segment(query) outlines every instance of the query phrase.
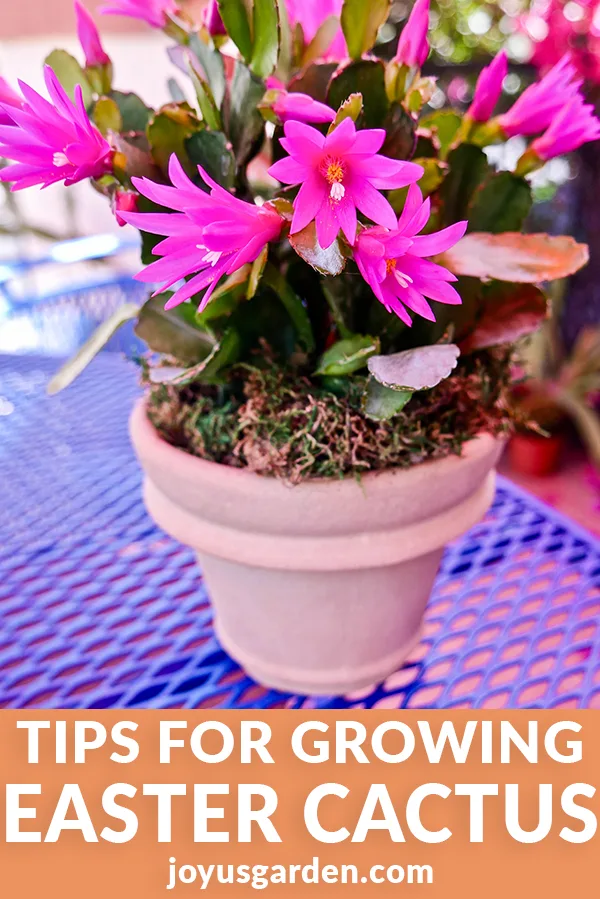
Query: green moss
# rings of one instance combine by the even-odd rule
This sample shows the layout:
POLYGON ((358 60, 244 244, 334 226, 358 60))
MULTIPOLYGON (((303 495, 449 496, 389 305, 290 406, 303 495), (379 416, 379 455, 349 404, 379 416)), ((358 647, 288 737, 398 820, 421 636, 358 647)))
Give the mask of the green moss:
POLYGON ((483 430, 498 434, 511 428, 513 419, 507 401, 510 378, 509 357, 507 351, 486 351, 462 358, 453 375, 432 390, 417 393, 403 411, 387 422, 374 422, 364 416, 362 406, 365 378, 336 379, 335 393, 306 377, 294 376, 280 368, 243 368, 234 372, 228 389, 193 385, 184 389, 151 385, 149 391, 149 417, 164 439, 202 458, 278 477, 292 483, 314 477, 336 478, 394 467, 408 467, 423 461, 461 452, 464 443, 483 430))

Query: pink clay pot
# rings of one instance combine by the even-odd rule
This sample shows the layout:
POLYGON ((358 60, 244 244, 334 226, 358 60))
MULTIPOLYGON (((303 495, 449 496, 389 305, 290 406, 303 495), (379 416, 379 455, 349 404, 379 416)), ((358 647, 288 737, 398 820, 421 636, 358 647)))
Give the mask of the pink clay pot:
POLYGON ((144 496, 148 511, 162 529, 196 551, 215 611, 215 630, 222 645, 257 682, 285 691, 307 694, 342 694, 378 682, 398 668, 418 641, 424 612, 445 545, 479 521, 489 508, 494 494, 495 467, 503 445, 487 433, 466 444, 463 455, 425 463, 406 470, 396 469, 343 480, 314 479, 294 487, 251 472, 202 460, 164 442, 147 418, 143 400, 135 407, 130 423, 132 442, 145 473, 144 496))

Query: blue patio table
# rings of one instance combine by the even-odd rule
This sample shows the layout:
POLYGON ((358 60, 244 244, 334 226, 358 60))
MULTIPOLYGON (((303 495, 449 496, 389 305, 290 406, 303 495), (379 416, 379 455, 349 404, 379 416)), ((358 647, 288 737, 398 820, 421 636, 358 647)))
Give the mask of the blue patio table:
MULTIPOLYGON (((292 696, 259 687, 224 653, 213 634, 210 606, 193 553, 161 532, 146 515, 141 496, 141 475, 128 440, 127 419, 138 390, 136 368, 116 352, 103 352, 67 391, 49 399, 43 388, 60 363, 50 356, 71 353, 87 332, 125 299, 141 299, 142 286, 123 279, 0 311, 0 708, 460 708, 600 708, 600 540, 500 477, 495 502, 486 520, 447 550, 429 605, 422 641, 402 669, 370 689, 342 698, 292 696)), ((112 342, 113 351, 133 349, 135 337, 127 330, 112 342)))
POLYGON ((519 708, 600 707, 600 541, 500 477, 496 500, 486 520, 448 549, 429 605, 423 639, 403 668, 372 689, 343 698, 315 698, 282 694, 256 686, 220 648, 212 632, 210 607, 192 552, 166 536, 149 519, 142 504, 139 472, 127 435, 127 417, 138 390, 135 368, 115 353, 103 353, 71 388, 53 399, 45 396, 44 386, 57 364, 47 357, 3 355, 0 364, 0 706, 11 708, 308 708, 519 708))

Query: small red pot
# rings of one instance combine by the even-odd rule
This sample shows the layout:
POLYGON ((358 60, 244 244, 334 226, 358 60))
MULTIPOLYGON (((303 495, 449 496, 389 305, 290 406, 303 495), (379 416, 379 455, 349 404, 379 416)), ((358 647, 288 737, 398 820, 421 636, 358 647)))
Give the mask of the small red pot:
POLYGON ((516 433, 510 440, 508 450, 510 465, 514 472, 525 475, 546 476, 554 473, 559 469, 562 459, 565 443, 565 435, 561 432, 546 437, 533 433, 516 433))

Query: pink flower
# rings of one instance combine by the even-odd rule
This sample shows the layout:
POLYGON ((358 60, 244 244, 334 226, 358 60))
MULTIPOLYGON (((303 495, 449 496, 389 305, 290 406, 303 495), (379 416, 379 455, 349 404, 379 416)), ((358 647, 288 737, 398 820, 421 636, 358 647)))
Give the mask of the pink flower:
POLYGON ((540 159, 546 161, 559 155, 571 152, 579 148, 582 144, 600 139, 600 122, 594 114, 594 107, 590 104, 586 104, 579 93, 565 105, 556 115, 545 133, 532 142, 530 149, 535 152, 540 159))
POLYGON ((99 8, 99 13, 125 16, 143 21, 152 27, 161 29, 165 27, 168 15, 176 15, 179 10, 174 0, 108 0, 110 1, 99 8))
POLYGON ((113 197, 112 204, 113 213, 119 226, 123 226, 127 224, 121 213, 137 212, 138 208, 138 200, 139 194, 135 191, 118 188, 113 197))
POLYGON ((8 125, 13 123, 13 118, 9 111, 11 107, 18 109, 22 107, 23 103, 23 99, 11 86, 4 78, 0 76, 0 125, 8 125))
POLYGON ((276 96, 271 104, 271 108, 282 122, 290 120, 305 122, 325 123, 334 121, 336 112, 326 105, 303 93, 287 92, 279 80, 271 77, 266 79, 266 86, 271 91, 276 91, 276 96))
POLYGON ((283 91, 280 90, 272 108, 282 122, 293 120, 308 123, 323 123, 332 122, 336 115, 335 111, 326 105, 315 100, 307 94, 283 91))
POLYGON ((165 284, 156 294, 191 275, 195 276, 178 288, 164 308, 171 308, 206 289, 200 308, 205 308, 220 277, 234 272, 257 258, 268 243, 278 239, 284 220, 268 203, 261 207, 237 199, 213 181, 202 168, 198 169, 203 180, 210 189, 208 193, 193 184, 184 172, 175 154, 170 158, 169 173, 173 186, 157 184, 145 178, 132 178, 133 182, 139 193, 161 206, 175 210, 175 213, 122 213, 123 220, 144 231, 167 236, 152 251, 163 258, 151 264, 136 276, 140 281, 165 284))
POLYGON ((78 38, 85 54, 87 67, 99 67, 110 64, 110 59, 104 50, 102 46, 98 30, 91 14, 78 0, 75 0, 75 6, 78 38))
POLYGON ((584 78, 596 83, 600 82, 600 3, 596 0, 579 0, 575 9, 571 10, 565 0, 533 0, 526 14, 516 18, 516 26, 534 42, 532 61, 542 72, 558 61, 565 52, 571 52, 572 60, 578 71, 584 78))
POLYGON ((396 217, 390 204, 378 191, 404 187, 418 180, 423 175, 423 168, 415 163, 394 160, 377 154, 385 139, 385 131, 379 129, 357 131, 351 118, 347 118, 325 138, 318 130, 300 122, 288 121, 285 126, 285 138, 281 138, 281 144, 290 155, 271 166, 268 173, 284 183, 302 185, 295 200, 291 234, 298 233, 315 219, 318 240, 323 249, 332 244, 341 228, 350 244, 354 244, 357 230, 357 210, 378 224, 391 228, 396 226, 396 217))
POLYGON ((435 321, 435 315, 425 297, 447 304, 461 304, 461 297, 449 283, 458 279, 444 268, 424 258, 445 251, 454 245, 465 233, 467 222, 460 222, 436 233, 418 236, 430 217, 430 199, 423 201, 421 191, 414 183, 409 189, 405 206, 395 228, 390 230, 379 227, 366 229, 360 232, 354 252, 354 257, 360 271, 378 299, 388 311, 393 312, 409 326, 413 323, 405 307, 428 320, 435 321))
POLYGON ((0 181, 14 181, 13 191, 39 184, 46 186, 62 180, 68 186, 86 178, 98 178, 112 170, 113 152, 110 145, 90 121, 86 111, 80 85, 75 87, 75 102, 71 101, 50 66, 44 68, 45 83, 52 102, 48 101, 25 83, 19 82, 24 99, 21 109, 11 107, 10 114, 17 127, 0 125, 0 155, 16 162, 0 171, 0 181))
POLYGON ((430 0, 416 0, 409 17, 400 34, 397 51, 393 61, 397 64, 421 68, 427 58, 429 51, 429 45, 427 37, 429 22, 429 10, 430 0))
POLYGON ((487 67, 483 68, 477 82, 472 103, 467 113, 470 118, 478 122, 488 122, 501 95, 503 82, 506 76, 508 67, 506 51, 502 50, 487 67))
MULTIPOLYGON (((331 16, 336 16, 340 17, 343 4, 343 0, 285 0, 291 27, 300 24, 302 28, 306 45, 310 43, 325 20, 331 16)), ((347 58, 348 54, 346 43, 340 26, 339 30, 323 56, 324 60, 337 61, 347 58)))
POLYGON ((570 60, 569 55, 565 55, 541 80, 529 86, 519 97, 508 112, 498 118, 499 123, 506 134, 510 137, 517 135, 531 135, 544 131, 558 112, 579 92, 582 82, 570 60))
POLYGON ((203 24, 212 36, 226 35, 226 31, 220 13, 217 0, 210 0, 203 12, 203 24))

